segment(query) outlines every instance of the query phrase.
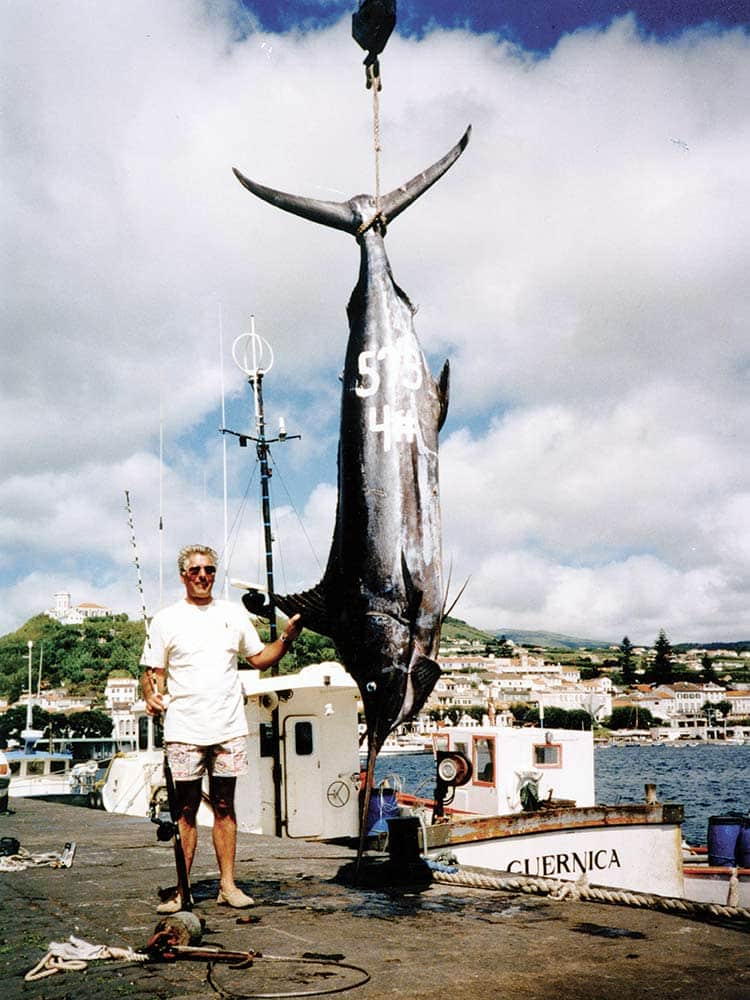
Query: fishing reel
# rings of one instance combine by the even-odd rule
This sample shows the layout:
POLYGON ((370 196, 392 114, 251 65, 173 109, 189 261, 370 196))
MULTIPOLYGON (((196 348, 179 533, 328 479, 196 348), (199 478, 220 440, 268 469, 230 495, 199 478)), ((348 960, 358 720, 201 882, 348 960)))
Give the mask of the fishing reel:
POLYGON ((436 768, 435 807, 433 813, 433 822, 444 816, 444 807, 452 802, 456 787, 464 785, 471 779, 473 771, 471 761, 462 753, 458 751, 438 751, 436 757, 436 768))
POLYGON ((168 842, 174 838, 176 830, 176 825, 173 821, 168 811, 169 807, 167 789, 162 787, 155 792, 151 801, 149 813, 151 822, 157 825, 157 840, 160 842, 168 842))

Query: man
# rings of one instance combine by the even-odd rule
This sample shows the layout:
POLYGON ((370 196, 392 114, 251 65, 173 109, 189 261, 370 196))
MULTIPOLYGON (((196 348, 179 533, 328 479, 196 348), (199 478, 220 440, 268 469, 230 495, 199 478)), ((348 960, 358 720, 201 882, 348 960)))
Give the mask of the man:
MULTIPOLYGON (((153 616, 140 664, 146 668, 141 683, 148 713, 155 716, 166 710, 164 737, 169 764, 175 782, 180 837, 189 873, 197 844, 196 816, 201 799, 203 773, 209 773, 209 795, 214 814, 213 841, 220 872, 219 904, 243 909, 254 903, 236 884, 234 874, 237 823, 234 805, 236 778, 247 771, 247 728, 239 670, 247 665, 263 671, 279 661, 302 629, 298 614, 291 618, 280 638, 264 646, 243 608, 212 598, 218 557, 212 548, 194 544, 179 551, 178 566, 186 597, 153 616)), ((156 908, 159 913, 172 913, 183 908, 179 893, 156 908)))

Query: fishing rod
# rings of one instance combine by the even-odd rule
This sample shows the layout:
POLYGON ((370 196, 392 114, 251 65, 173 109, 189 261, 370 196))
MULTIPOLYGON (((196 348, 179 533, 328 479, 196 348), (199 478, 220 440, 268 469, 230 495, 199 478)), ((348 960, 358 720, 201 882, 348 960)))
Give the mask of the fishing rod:
MULTIPOLYGON (((179 828, 179 807, 177 801, 176 790, 165 745, 163 757, 163 768, 166 786, 170 817, 170 822, 165 822, 152 815, 152 820, 158 824, 157 839, 165 842, 172 838, 177 878, 177 890, 180 896, 182 910, 188 911, 192 910, 192 901, 188 870, 179 828)), ((151 649, 149 628, 150 620, 147 614, 131 504, 129 491, 125 490, 125 494, 128 519, 137 574, 138 587, 141 599, 142 615, 146 633, 146 645, 151 649)), ((147 667, 147 672, 153 692, 160 693, 155 678, 153 668, 147 667)))

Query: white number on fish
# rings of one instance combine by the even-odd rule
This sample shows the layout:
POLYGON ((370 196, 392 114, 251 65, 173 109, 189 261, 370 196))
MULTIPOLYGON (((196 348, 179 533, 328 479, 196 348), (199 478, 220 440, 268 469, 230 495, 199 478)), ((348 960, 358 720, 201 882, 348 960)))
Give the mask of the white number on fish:
POLYGON ((374 405, 368 408, 368 428, 371 432, 383 434, 383 447, 385 452, 389 452, 393 442, 398 443, 405 440, 411 444, 418 435, 419 429, 414 411, 398 410, 392 410, 389 404, 384 404, 383 409, 382 419, 379 423, 377 409, 374 405))
POLYGON ((422 386, 422 373, 421 358, 410 342, 405 338, 375 350, 362 351, 358 357, 358 370, 361 382, 354 388, 358 397, 365 398, 376 394, 380 388, 381 378, 377 363, 394 361, 398 367, 402 387, 414 391, 422 386))

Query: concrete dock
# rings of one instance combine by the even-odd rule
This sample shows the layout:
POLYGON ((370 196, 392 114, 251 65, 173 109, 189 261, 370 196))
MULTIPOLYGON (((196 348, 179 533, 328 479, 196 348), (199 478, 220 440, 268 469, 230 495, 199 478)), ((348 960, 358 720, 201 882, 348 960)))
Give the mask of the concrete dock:
POLYGON ((50 942, 64 942, 72 935, 93 944, 142 949, 157 925, 157 889, 175 883, 172 845, 160 843, 150 822, 87 809, 13 798, 13 813, 0 815, 0 837, 14 837, 31 855, 62 851, 66 842, 76 841, 77 848, 71 868, 36 867, 0 874, 0 999, 179 998, 324 995, 333 991, 364 1000, 389 997, 470 1000, 530 998, 537 1000, 678 1000, 746 1000, 750 995, 750 924, 719 924, 616 905, 575 902, 439 884, 395 889, 357 887, 345 878, 355 855, 347 846, 239 835, 237 881, 257 901, 253 910, 237 911, 216 905, 217 871, 208 829, 203 829, 192 878, 197 911, 206 921, 203 944, 262 954, 249 967, 238 969, 216 964, 210 974, 206 960, 159 962, 92 961, 84 970, 62 972, 31 983, 23 978, 44 956, 50 942))

